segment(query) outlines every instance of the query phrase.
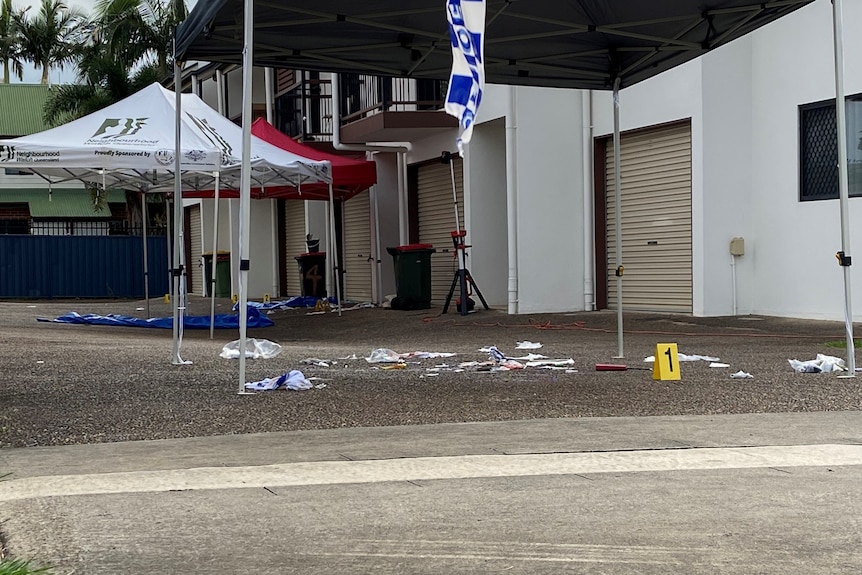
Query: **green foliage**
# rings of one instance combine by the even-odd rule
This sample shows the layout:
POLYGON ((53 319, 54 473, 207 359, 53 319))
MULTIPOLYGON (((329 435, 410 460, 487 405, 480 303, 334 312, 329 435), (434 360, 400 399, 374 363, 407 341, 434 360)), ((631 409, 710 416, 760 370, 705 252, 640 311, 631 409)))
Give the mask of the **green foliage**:
MULTIPOLYGON (((823 346, 834 348, 846 349, 847 345, 846 339, 844 340, 840 340, 825 342, 823 346)), ((854 346, 858 347, 862 346, 862 340, 854 340, 854 346)))
POLYGON ((17 21, 21 17, 22 11, 14 9, 10 0, 2 0, 0 7, 0 60, 3 64, 3 74, 2 83, 8 84, 13 73, 20 81, 23 77, 23 62, 21 54, 21 36, 17 21))
POLYGON ((51 567, 34 567, 31 561, 16 559, 0 559, 0 575, 32 575, 39 574, 50 575, 51 571, 51 567))
POLYGON ((36 65, 42 67, 42 84, 47 84, 50 69, 54 67, 63 69, 65 65, 74 63, 81 43, 87 32, 87 23, 82 13, 76 10, 68 8, 61 0, 42 0, 40 8, 35 14, 31 14, 29 8, 13 15, 14 22, 20 36, 20 54, 23 59, 36 65))

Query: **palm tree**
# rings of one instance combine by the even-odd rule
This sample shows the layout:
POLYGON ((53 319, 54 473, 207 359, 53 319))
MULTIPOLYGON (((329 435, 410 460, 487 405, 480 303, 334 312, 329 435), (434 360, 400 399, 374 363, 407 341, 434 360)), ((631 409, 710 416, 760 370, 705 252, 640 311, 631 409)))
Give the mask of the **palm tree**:
POLYGON ((21 54, 24 60, 31 62, 42 68, 41 84, 47 84, 50 70, 53 66, 62 69, 66 65, 74 61, 77 50, 84 28, 85 21, 81 13, 68 7, 60 0, 43 0, 37 14, 30 15, 28 9, 13 17, 21 35, 21 54))
POLYGON ((134 63, 112 53, 108 44, 95 32, 89 41, 78 48, 78 83, 58 86, 52 91, 43 111, 43 119, 48 125, 56 126, 99 110, 128 96, 160 79, 154 64, 145 65, 133 71, 134 63))
POLYGON ((139 62, 154 58, 156 69, 161 79, 167 76, 173 50, 172 42, 176 26, 186 18, 188 13, 184 0, 99 0, 96 9, 100 20, 105 28, 111 50, 116 55, 122 55, 130 61, 139 62))
POLYGON ((20 11, 15 11, 12 6, 11 0, 2 0, 0 7, 0 59, 3 63, 3 74, 2 83, 6 84, 10 83, 10 70, 20 81, 23 77, 23 64, 20 55, 20 34, 16 20, 16 14, 20 14, 20 11))

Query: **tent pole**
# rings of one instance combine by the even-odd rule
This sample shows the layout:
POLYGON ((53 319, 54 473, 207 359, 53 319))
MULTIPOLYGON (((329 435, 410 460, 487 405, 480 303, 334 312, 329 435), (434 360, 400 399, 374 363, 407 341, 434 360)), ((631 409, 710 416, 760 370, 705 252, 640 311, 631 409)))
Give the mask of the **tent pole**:
POLYGON ((838 136, 839 199, 841 226, 841 251, 838 255, 840 263, 843 269, 847 359, 848 374, 844 377, 855 377, 855 351, 853 335, 853 327, 850 256, 850 231, 848 198, 849 194, 845 99, 844 90, 843 26, 842 0, 833 0, 833 24, 835 76, 837 132, 838 136))
POLYGON ((620 122, 619 118, 620 104, 619 100, 620 78, 618 75, 614 80, 613 91, 614 131, 613 143, 614 165, 615 223, 615 233, 616 253, 615 260, 616 266, 617 300, 618 346, 618 354, 615 358, 624 358, 623 315, 622 275, 623 277, 621 223, 621 179, 620 136, 620 122))
MULTIPOLYGON (((180 300, 182 296, 182 260, 181 255, 183 234, 182 230, 183 224, 182 185, 180 167, 181 133, 181 65, 175 56, 174 62, 175 118, 174 188, 174 233, 172 281, 174 296, 172 300, 173 321, 172 325, 173 343, 172 363, 176 365, 185 363, 180 356, 180 340, 181 328, 180 324, 183 320, 180 312, 182 307, 180 300)), ((176 38, 174 38, 174 54, 176 54, 176 38)))
POLYGON ((218 219, 219 213, 220 171, 213 172, 214 180, 214 204, 213 227, 213 235, 211 269, 210 288, 210 339, 214 339, 215 291, 216 293, 216 274, 218 247, 218 219))
POLYGON ((147 208, 146 193, 141 191, 142 215, 143 262, 144 282, 144 293, 147 318, 151 318, 150 311, 149 291, 148 268, 148 244, 147 221, 147 208))
POLYGON ((253 49, 254 24, 253 0, 244 0, 244 34, 242 112, 242 153, 240 199, 240 216, 239 245, 240 249, 239 319, 239 371, 238 394, 250 393, 245 390, 246 351, 248 282, 249 257, 251 181, 250 164, 252 109, 253 49))
POLYGON ((329 182, 329 196, 330 208, 329 212, 331 233, 330 235, 331 241, 331 249, 334 272, 333 277, 335 285, 336 297, 336 302, 339 318, 342 314, 341 283, 339 280, 339 270, 337 245, 336 222, 334 214, 334 194, 332 181, 329 182))

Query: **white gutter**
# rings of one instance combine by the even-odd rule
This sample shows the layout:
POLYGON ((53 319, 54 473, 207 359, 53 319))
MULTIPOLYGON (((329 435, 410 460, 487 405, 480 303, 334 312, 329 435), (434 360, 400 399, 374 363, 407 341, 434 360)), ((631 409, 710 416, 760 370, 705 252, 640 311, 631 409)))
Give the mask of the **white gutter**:
POLYGON ((592 90, 584 90, 582 94, 582 123, 584 131, 583 146, 583 199, 584 263, 584 311, 591 311, 595 310, 594 276, 595 268, 595 235, 594 226, 595 220, 593 187, 594 183, 593 132, 592 90))
POLYGON ((510 95, 509 110, 506 123, 506 159, 507 169, 506 173, 507 187, 507 221, 508 235, 507 239, 508 259, 508 314, 513 315, 518 313, 519 296, 518 275, 518 222, 517 218, 518 190, 517 157, 517 94, 515 86, 510 86, 509 95, 510 95))

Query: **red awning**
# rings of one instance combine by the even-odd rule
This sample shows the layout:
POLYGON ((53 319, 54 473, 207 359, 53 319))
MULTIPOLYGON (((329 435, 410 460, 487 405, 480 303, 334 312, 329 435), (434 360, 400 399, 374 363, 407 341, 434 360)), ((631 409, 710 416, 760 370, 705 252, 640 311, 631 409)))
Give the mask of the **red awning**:
MULTIPOLYGON (((252 134, 280 148, 303 157, 314 160, 328 160, 332 167, 333 184, 336 198, 345 200, 370 187, 377 182, 376 165, 374 161, 358 160, 322 151, 297 142, 277 129, 261 117, 253 122, 251 129, 252 134)), ((286 194, 284 189, 267 189, 267 196, 294 199, 329 199, 327 187, 323 184, 310 184, 302 186, 301 190, 286 194)))
MULTIPOLYGON (((264 119, 260 118, 253 122, 251 129, 253 135, 277 147, 310 160, 327 160, 331 163, 333 182, 333 197, 338 200, 347 200, 377 183, 376 163, 372 161, 354 159, 321 151, 295 141, 275 128, 264 119)), ((251 195, 252 199, 330 200, 328 184, 317 182, 309 182, 298 188, 291 186, 269 186, 265 188, 257 188, 252 184, 251 195)), ((200 191, 183 191, 183 198, 211 198, 215 195, 212 189, 200 191)), ((238 191, 231 189, 220 189, 220 198, 238 198, 238 191)))

